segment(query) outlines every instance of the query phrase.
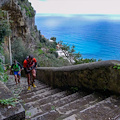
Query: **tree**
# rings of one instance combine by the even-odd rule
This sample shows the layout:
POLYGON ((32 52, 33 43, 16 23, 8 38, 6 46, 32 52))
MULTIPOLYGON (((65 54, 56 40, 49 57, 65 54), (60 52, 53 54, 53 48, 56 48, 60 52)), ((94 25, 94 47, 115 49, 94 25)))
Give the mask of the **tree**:
POLYGON ((4 42, 4 37, 9 35, 11 31, 10 26, 10 25, 5 17, 7 17, 3 14, 6 14, 1 11, 3 10, 0 10, 0 43, 4 42))
POLYGON ((1 9, 0 11, 0 81, 4 81, 3 82, 7 81, 8 77, 6 73, 5 72, 2 58, 4 50, 3 52, 3 48, 4 38, 10 34, 10 27, 7 21, 4 17, 5 17, 3 12, 2 11, 1 9))
POLYGON ((76 60, 77 62, 77 58, 78 60, 81 56, 81 54, 79 53, 75 53, 75 46, 73 45, 71 46, 67 44, 65 44, 61 41, 58 43, 62 45, 61 48, 61 49, 65 56, 72 65, 76 60))
POLYGON ((50 39, 54 41, 55 43, 56 41, 56 37, 51 37, 50 39))

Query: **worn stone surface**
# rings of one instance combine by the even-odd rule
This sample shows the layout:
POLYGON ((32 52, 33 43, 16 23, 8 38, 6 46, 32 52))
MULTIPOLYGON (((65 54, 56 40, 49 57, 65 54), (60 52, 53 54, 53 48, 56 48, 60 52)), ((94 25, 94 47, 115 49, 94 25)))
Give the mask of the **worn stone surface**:
POLYGON ((79 88, 84 87, 93 90, 101 90, 105 91, 108 90, 112 92, 119 93, 120 93, 120 70, 114 69, 113 66, 117 64, 120 64, 120 61, 111 60, 107 61, 103 61, 91 63, 88 63, 77 65, 62 67, 41 67, 37 69, 37 79, 44 82, 45 83, 52 86, 68 88, 67 87, 75 86, 79 88))
MULTIPOLYGON (((24 120, 25 118, 25 111, 21 104, 18 102, 15 107, 14 107, 10 105, 4 105, 0 104, 0 120, 24 120)), ((7 88, 5 84, 0 81, 0 99, 8 99, 12 97, 14 97, 10 90, 7 88)))
MULTIPOLYGON (((37 71, 37 79, 35 83, 37 85, 37 89, 32 87, 31 91, 27 91, 27 78, 22 78, 20 87, 22 90, 19 98, 21 101, 21 103, 26 111, 26 120, 80 120, 113 120, 111 119, 118 120, 120 117, 120 97, 116 95, 116 96, 107 92, 102 93, 94 92, 97 90, 102 90, 100 91, 108 90, 117 93, 119 93, 120 83, 119 79, 120 77, 120 71, 115 69, 113 69, 113 66, 120 63, 120 61, 103 61, 99 62, 72 66, 64 67, 55 68, 57 67, 42 68, 38 68, 37 71), (84 87, 95 91, 82 91, 85 89, 81 89, 76 93, 71 93, 67 91, 63 91, 59 89, 54 89, 53 87, 49 87, 47 86, 49 85, 52 86, 68 88, 74 87, 73 88, 79 87, 80 88, 84 87), (44 85, 42 82, 46 83, 48 85, 44 85)), ((15 82, 9 82, 8 87, 12 90, 16 91, 15 82)), ((25 76, 24 71, 22 71, 22 75, 25 76)))
POLYGON ((21 84, 16 86, 15 81, 11 80, 7 83, 7 87, 14 93, 20 93, 19 95, 19 99, 24 108, 26 112, 26 120, 80 120, 78 119, 85 120, 110 120, 114 119, 115 120, 119 119, 120 115, 120 107, 119 109, 120 101, 120 97, 118 96, 109 95, 91 91, 87 91, 79 90, 78 92, 74 93, 71 92, 67 90, 65 91, 60 89, 54 88, 51 87, 45 84, 38 80, 35 80, 35 84, 37 85, 37 88, 33 88, 32 85, 30 91, 27 90, 27 78, 26 78, 21 77, 21 84))

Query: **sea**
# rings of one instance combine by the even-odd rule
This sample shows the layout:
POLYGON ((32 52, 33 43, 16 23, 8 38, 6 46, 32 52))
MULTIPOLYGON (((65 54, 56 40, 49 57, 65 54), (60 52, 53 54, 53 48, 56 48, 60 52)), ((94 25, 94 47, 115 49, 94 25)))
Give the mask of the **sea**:
POLYGON ((35 18, 35 23, 37 26, 38 30, 40 30, 42 35, 43 35, 48 39, 50 39, 52 37, 56 37, 56 42, 63 41, 63 43, 67 44, 71 46, 74 45, 75 47, 75 53, 81 52, 80 53, 84 59, 87 58, 91 59, 93 58, 97 60, 99 59, 106 60, 120 60, 120 15, 106 15, 98 14, 100 15, 94 14, 85 14, 73 15, 69 15, 59 14, 61 15, 53 14, 37 14, 35 18))

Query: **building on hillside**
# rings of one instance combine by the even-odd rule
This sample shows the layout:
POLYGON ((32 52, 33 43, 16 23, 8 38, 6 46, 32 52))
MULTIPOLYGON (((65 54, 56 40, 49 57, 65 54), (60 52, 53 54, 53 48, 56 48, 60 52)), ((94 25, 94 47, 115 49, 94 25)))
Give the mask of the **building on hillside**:
POLYGON ((56 46, 57 49, 61 49, 59 48, 63 47, 61 43, 60 45, 58 41, 58 44, 56 46))
POLYGON ((58 53, 58 57, 65 57, 65 55, 62 50, 58 49, 60 50, 55 51, 58 53))
POLYGON ((50 43, 54 42, 54 41, 50 39, 49 42, 52 42, 50 43))

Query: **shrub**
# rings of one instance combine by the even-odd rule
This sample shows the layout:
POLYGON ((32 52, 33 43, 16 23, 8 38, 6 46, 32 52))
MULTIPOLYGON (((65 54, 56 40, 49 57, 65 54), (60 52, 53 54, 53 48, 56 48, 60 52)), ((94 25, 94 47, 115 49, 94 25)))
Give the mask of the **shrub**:
POLYGON ((56 50, 57 49, 51 48, 49 50, 50 53, 54 53, 56 50))
POLYGON ((20 38, 14 38, 14 40, 12 44, 12 51, 13 59, 16 59, 17 60, 22 64, 24 60, 26 57, 26 55, 27 57, 30 53, 29 49, 26 48, 22 40, 22 38, 18 37, 20 38))
POLYGON ((43 54, 44 53, 40 48, 39 50, 39 54, 43 54))
POLYGON ((11 30, 10 31, 10 27, 8 23, 7 24, 7 20, 1 20, 0 23, 0 43, 3 42, 4 42, 4 37, 9 35, 11 30))
POLYGON ((46 38, 44 37, 42 37, 40 41, 41 43, 45 43, 46 42, 46 38))
POLYGON ((55 43, 56 41, 56 37, 51 37, 50 39, 54 41, 55 43))

